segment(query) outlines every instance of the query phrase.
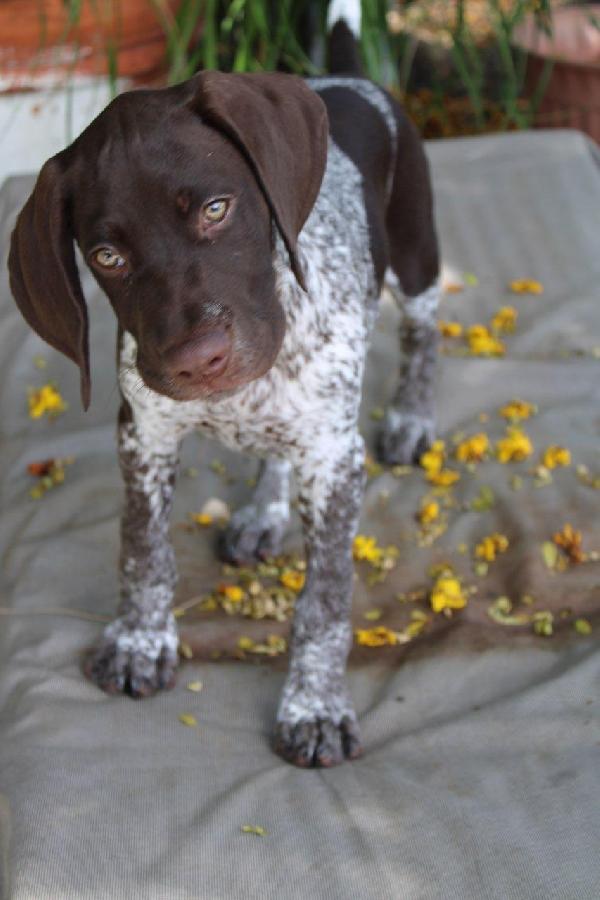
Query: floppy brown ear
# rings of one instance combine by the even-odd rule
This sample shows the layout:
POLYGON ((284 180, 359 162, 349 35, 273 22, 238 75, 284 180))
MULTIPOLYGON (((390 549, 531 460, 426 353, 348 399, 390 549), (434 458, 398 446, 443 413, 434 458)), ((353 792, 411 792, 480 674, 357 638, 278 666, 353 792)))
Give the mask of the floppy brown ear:
POLYGON ((299 283, 306 290, 305 280, 296 253, 297 238, 316 200, 324 173, 327 151, 328 123, 326 108, 319 96, 298 77, 275 73, 229 74, 208 71, 200 73, 194 80, 197 88, 189 106, 207 122, 226 134, 244 154, 251 166, 268 203, 287 248, 292 269, 299 283))
POLYGON ((19 309, 30 326, 49 344, 63 353, 79 366, 81 375, 81 396, 84 409, 88 408, 90 400, 90 382, 87 310, 76 267, 72 233, 68 221, 67 202, 62 165, 58 157, 52 157, 42 168, 33 191, 19 215, 12 237, 8 263, 11 289, 19 309))

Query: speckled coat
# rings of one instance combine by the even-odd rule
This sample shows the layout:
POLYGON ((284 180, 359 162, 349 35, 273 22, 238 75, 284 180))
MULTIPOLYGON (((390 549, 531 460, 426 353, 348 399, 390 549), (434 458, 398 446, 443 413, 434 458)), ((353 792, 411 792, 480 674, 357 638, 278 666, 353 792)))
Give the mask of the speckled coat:
MULTIPOLYGON (((398 388, 381 433, 380 452, 387 461, 412 462, 433 438, 432 396, 438 261, 427 167, 418 138, 388 94, 363 79, 335 77, 310 81, 325 103, 331 124, 327 160, 319 193, 295 246, 296 266, 291 266, 289 248, 274 220, 272 261, 277 299, 284 313, 285 335, 273 365, 261 376, 224 395, 182 402, 148 387, 138 368, 138 347, 132 334, 122 329, 119 350, 119 381, 123 399, 119 422, 119 451, 126 492, 121 531, 121 600, 118 614, 87 661, 86 671, 104 690, 144 696, 173 683, 179 638, 171 609, 177 569, 169 537, 169 520, 180 442, 186 433, 196 428, 236 450, 262 457, 264 463, 252 503, 234 514, 223 544, 230 560, 249 560, 276 553, 289 517, 289 475, 295 474, 308 561, 306 583, 297 601, 290 644, 290 665, 277 715, 275 749, 296 765, 331 765, 361 753, 356 716, 345 683, 345 662, 351 642, 352 542, 357 526, 363 482, 364 448, 357 426, 364 361, 382 284, 386 282, 402 305, 404 316, 400 341, 403 352, 398 388), (301 270, 305 289, 297 281, 301 270)), ((13 290, 25 307, 17 250, 13 250, 13 290)), ((23 310, 40 334, 44 330, 23 310)), ((57 337, 52 343, 68 353, 57 337)))

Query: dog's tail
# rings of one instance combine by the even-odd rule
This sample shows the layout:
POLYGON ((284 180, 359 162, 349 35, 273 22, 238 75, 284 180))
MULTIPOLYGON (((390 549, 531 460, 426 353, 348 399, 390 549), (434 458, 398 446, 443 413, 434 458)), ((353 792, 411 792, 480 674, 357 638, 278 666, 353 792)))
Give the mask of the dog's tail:
POLYGON ((327 46, 328 54, 328 71, 332 74, 343 74, 360 76, 364 75, 358 44, 361 31, 361 0, 332 0, 328 8, 327 20, 328 42, 327 46))

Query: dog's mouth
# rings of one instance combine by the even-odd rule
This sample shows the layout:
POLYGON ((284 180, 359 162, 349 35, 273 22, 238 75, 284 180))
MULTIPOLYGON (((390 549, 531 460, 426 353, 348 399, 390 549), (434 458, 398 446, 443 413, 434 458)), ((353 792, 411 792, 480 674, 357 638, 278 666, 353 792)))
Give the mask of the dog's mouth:
POLYGON ((138 371, 144 383, 148 388, 157 393, 179 402, 186 402, 206 400, 216 400, 234 395, 242 389, 253 378, 245 379, 226 377, 211 380, 206 379, 187 384, 179 382, 168 376, 163 376, 159 373, 145 370, 138 364, 138 371))
POLYGON ((186 382, 147 368, 138 361, 137 370, 144 384, 153 391, 172 400, 179 402, 208 401, 214 402, 232 397, 237 394, 252 382, 264 376, 273 366, 275 359, 262 361, 262 365, 249 365, 225 371, 217 377, 200 379, 186 382))
POLYGON ((253 344, 235 347, 226 360, 211 371, 211 363, 206 364, 203 372, 181 370, 174 374, 153 355, 148 359, 145 353, 141 353, 138 346, 136 365, 137 371, 145 386, 154 392, 178 402, 209 401, 218 401, 235 395, 252 382, 266 375, 274 365, 280 348, 280 342, 271 342, 267 353, 264 345, 253 344))

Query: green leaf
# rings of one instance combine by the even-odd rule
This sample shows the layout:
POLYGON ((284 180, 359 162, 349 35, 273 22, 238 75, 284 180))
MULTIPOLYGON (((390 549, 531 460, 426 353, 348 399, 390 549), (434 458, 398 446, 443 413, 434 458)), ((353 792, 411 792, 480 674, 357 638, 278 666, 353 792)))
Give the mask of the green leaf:
POLYGON ((470 508, 472 511, 481 512, 487 511, 493 507, 495 503, 495 495, 492 489, 488 485, 483 485, 480 490, 477 496, 471 501, 470 508))
POLYGON ((368 610, 363 613, 363 618, 369 621, 376 621, 380 619, 382 615, 382 611, 377 608, 373 608, 368 610))
POLYGON ((547 541, 542 544, 541 550, 544 563, 548 569, 555 569, 558 558, 558 549, 554 543, 550 541, 547 541))
POLYGON ((534 632, 540 636, 550 637, 553 633, 553 628, 554 616, 552 612, 548 611, 541 611, 533 614, 532 619, 534 632))
POLYGON ((592 634, 592 628, 591 624, 587 619, 583 618, 579 618, 574 621, 573 626, 575 630, 578 634, 586 636, 592 634))
POLYGON ((247 824, 241 826, 241 831, 244 833, 253 834, 259 836, 267 836, 267 831, 261 826, 255 825, 251 825, 247 824))
POLYGON ((189 644, 183 641, 180 641, 179 646, 179 654, 183 657, 187 659, 191 659, 193 657, 193 653, 192 649, 189 644))
POLYGON ((194 715, 187 713, 183 713, 178 716, 180 722, 185 725, 189 727, 197 727, 198 723, 194 715))
POLYGON ((512 614, 513 605, 509 598, 505 596, 500 596, 488 608, 487 613, 493 620, 499 624, 507 626, 518 626, 528 624, 530 620, 529 614, 524 613, 512 614))

